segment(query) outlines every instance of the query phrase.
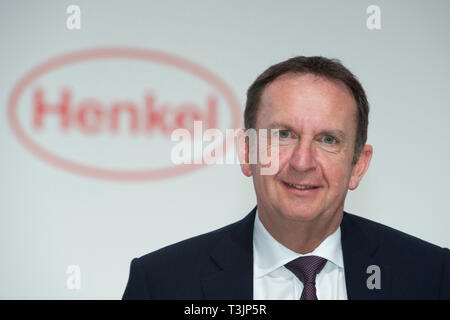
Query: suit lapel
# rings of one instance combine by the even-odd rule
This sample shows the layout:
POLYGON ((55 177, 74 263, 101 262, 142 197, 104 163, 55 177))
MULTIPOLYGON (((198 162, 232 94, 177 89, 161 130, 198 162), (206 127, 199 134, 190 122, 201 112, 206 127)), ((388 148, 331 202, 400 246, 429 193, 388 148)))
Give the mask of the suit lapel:
POLYGON ((348 300, 388 299, 390 290, 391 280, 391 268, 388 263, 383 257, 379 245, 381 239, 377 238, 378 234, 372 230, 368 230, 363 227, 366 221, 345 212, 343 218, 341 225, 341 237, 344 262, 344 269, 348 300), (379 288, 373 285, 377 283, 380 284, 379 288))
POLYGON ((232 228, 213 249, 210 253, 211 260, 218 266, 218 271, 202 279, 202 286, 206 299, 236 299, 249 300, 253 299, 253 231, 256 207, 243 219, 230 228, 232 228))
MULTIPOLYGON (((341 237, 347 294, 348 300, 389 299, 391 283, 391 268, 388 262, 384 259, 381 251, 378 247, 381 240, 377 238, 376 232, 371 232, 365 228, 363 220, 348 213, 344 212, 341 227, 341 237), (371 286, 376 273, 379 267, 380 288, 371 286)), ((218 271, 203 278, 202 287, 206 299, 236 299, 249 300, 253 299, 253 231, 256 207, 246 217, 231 227, 232 228, 210 252, 211 259, 218 268, 218 271)))

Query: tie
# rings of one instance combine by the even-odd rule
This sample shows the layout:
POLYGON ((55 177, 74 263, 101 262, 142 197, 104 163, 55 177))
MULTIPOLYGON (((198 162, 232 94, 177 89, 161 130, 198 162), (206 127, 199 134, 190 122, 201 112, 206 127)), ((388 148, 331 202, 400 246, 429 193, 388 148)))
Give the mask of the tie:
POLYGON ((315 282, 316 276, 322 269, 328 260, 317 256, 303 256, 305 257, 300 257, 286 264, 285 267, 294 273, 302 282, 304 286, 300 300, 317 300, 315 282))

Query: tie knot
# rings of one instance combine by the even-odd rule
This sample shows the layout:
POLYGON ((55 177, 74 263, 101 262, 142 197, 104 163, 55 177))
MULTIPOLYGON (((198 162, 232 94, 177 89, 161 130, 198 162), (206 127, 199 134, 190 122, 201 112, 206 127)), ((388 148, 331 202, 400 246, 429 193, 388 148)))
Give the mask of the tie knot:
POLYGON ((291 271, 304 283, 311 283, 315 284, 315 279, 317 274, 322 270, 326 263, 327 259, 321 257, 315 256, 303 256, 305 257, 300 257, 286 264, 285 267, 291 271))

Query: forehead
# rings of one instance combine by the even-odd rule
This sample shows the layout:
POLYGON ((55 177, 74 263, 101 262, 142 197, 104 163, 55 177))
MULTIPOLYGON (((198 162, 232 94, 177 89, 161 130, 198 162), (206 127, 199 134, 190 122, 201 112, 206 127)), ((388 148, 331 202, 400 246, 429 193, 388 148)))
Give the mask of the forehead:
POLYGON ((289 126, 299 128, 324 129, 356 130, 356 103, 351 92, 345 84, 337 81, 333 81, 311 74, 286 74, 278 78, 266 86, 262 94, 256 121, 256 127, 266 127, 273 123, 285 123, 289 126))

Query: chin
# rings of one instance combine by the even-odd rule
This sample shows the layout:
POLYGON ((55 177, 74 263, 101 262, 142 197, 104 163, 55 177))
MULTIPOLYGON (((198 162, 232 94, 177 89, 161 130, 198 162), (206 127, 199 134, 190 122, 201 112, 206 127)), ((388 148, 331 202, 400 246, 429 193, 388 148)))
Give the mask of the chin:
POLYGON ((316 210, 306 209, 300 209, 296 208, 298 209, 289 209, 283 213, 284 217, 289 220, 303 222, 307 222, 315 220, 319 215, 317 211, 316 210))

